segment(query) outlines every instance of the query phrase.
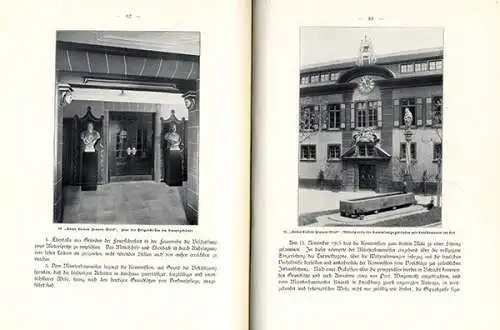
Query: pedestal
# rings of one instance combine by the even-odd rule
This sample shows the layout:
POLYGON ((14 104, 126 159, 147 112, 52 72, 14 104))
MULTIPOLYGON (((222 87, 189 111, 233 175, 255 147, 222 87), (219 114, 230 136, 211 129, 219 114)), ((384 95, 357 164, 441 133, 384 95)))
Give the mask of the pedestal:
POLYGON ((165 153, 165 181, 167 185, 172 186, 182 186, 182 150, 170 150, 165 153))
POLYGON ((97 152, 84 152, 82 162, 82 191, 95 191, 97 188, 97 152))

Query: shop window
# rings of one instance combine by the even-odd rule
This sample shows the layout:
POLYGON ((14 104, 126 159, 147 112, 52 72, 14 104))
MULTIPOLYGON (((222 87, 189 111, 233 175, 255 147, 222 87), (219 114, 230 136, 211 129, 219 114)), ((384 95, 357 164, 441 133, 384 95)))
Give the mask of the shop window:
POLYGON ((310 161, 316 160, 316 146, 314 145, 301 145, 301 151, 300 156, 301 160, 305 160, 310 161))
POLYGON ((340 159, 341 152, 341 148, 340 144, 330 144, 327 146, 327 150, 328 160, 336 160, 340 159))

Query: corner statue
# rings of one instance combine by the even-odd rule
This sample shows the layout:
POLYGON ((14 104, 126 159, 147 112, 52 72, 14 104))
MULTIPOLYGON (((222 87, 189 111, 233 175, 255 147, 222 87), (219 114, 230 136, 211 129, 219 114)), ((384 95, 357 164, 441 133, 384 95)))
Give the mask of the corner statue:
POLYGON ((164 135, 164 139, 166 143, 165 158, 165 183, 170 186, 182 186, 183 177, 182 164, 183 160, 182 147, 182 141, 180 135, 176 131, 176 125, 172 124, 170 127, 170 131, 164 135))
POLYGON ((84 145, 84 152, 95 152, 95 146, 96 142, 100 139, 100 135, 98 131, 94 131, 92 123, 88 123, 87 130, 82 132, 80 136, 81 139, 84 145))

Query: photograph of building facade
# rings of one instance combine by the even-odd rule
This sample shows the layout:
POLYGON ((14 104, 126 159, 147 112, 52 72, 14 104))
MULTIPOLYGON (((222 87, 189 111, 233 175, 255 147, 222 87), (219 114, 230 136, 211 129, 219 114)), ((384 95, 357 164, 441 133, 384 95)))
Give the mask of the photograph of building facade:
MULTIPOLYGON (((436 193, 440 185, 441 171, 443 109, 443 47, 410 49, 396 52, 378 53, 376 40, 372 40, 369 29, 357 41, 359 48, 351 50, 357 55, 350 58, 340 59, 327 63, 302 65, 300 72, 299 183, 299 187, 319 187, 342 191, 372 190, 378 192, 389 192, 409 189, 421 193, 436 193)), ((331 40, 323 47, 340 48, 345 47, 340 40, 331 40)), ((309 49, 308 52, 320 52, 322 49, 309 49)), ((442 29, 436 29, 436 33, 442 35, 442 29)), ((376 36, 384 32, 377 31, 376 36)))
POLYGON ((199 77, 200 33, 194 32, 67 31, 58 31, 57 36, 55 65, 56 73, 56 93, 54 183, 54 222, 73 223, 127 224, 157 224, 186 225, 198 223, 199 77))

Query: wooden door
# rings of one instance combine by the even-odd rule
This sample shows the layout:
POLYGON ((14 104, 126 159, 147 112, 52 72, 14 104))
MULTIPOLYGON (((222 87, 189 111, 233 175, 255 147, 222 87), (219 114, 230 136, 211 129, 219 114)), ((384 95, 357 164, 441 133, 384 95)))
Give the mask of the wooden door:
POLYGON ((110 181, 152 180, 153 166, 153 140, 154 136, 153 129, 153 113, 119 112, 110 112, 109 147, 110 181))
POLYGON ((361 164, 359 166, 359 189, 376 189, 376 170, 375 165, 361 164))

